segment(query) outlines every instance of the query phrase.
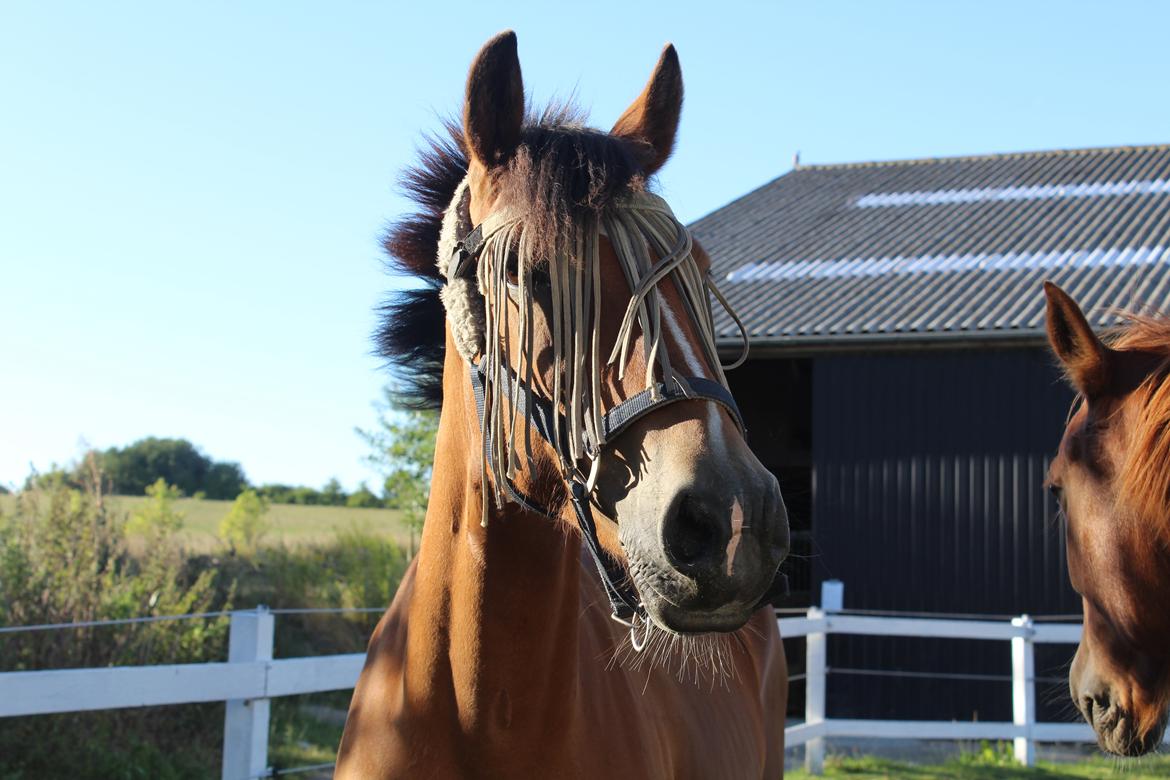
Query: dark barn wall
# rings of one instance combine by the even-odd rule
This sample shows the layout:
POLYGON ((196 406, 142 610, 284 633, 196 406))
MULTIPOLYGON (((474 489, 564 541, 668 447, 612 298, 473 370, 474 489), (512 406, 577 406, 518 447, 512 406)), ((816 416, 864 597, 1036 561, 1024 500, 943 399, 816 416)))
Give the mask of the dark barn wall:
MULTIPOLYGON (((1062 530, 1042 483, 1051 453, 1055 450, 1072 397, 1045 351, 1038 349, 969 350, 825 355, 813 360, 812 393, 814 486, 812 587, 830 576, 844 581, 846 609, 994 614, 1080 614, 1080 602, 1067 581, 1062 530)), ((879 717, 1010 720, 1009 644, 889 638, 833 637, 830 643, 829 713, 836 717, 879 717), (942 678, 864 675, 852 670, 942 674, 942 678), (982 675, 1004 676, 999 682, 982 675)), ((1061 647, 1038 657, 1037 674, 1057 679, 1073 648, 1061 647)))

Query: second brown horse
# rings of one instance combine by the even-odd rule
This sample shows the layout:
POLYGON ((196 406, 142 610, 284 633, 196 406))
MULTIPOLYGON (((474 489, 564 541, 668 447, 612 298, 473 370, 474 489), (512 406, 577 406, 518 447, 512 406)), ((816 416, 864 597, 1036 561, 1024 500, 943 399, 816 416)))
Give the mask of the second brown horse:
POLYGON ((1047 480, 1060 505, 1066 526, 1068 568, 1073 587, 1083 597, 1084 631, 1069 674, 1070 695, 1087 722, 1095 729, 1101 748, 1120 756, 1136 756, 1155 750, 1164 735, 1170 698, 1170 513, 1170 318, 1133 316, 1108 344, 1096 335, 1075 301, 1054 284, 1046 283, 1048 340, 1079 396, 1072 412, 1047 480))

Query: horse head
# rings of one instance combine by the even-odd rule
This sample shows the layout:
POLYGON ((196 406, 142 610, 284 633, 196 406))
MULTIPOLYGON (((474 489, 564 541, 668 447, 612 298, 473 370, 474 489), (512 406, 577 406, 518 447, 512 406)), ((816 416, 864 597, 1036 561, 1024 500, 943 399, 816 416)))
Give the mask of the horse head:
POLYGON ((484 490, 498 502, 521 501, 574 523, 573 491, 578 489, 577 515, 595 513, 601 557, 622 564, 646 617, 672 632, 732 631, 743 625, 769 589, 789 545, 787 518, 778 483, 750 451, 716 351, 709 294, 715 294, 708 258, 662 200, 650 192, 650 180, 671 155, 682 107, 683 85, 676 51, 666 46, 646 87, 608 132, 587 128, 568 110, 527 117, 515 35, 508 31, 487 42, 474 61, 467 82, 462 132, 468 159, 467 177, 447 212, 444 299, 456 343, 483 387, 484 490))
POLYGON ((1102 749, 1123 756, 1141 755, 1155 749, 1165 730, 1170 692, 1170 612, 1165 609, 1170 590, 1170 408, 1170 320, 1134 316, 1110 346, 1099 339, 1076 303, 1057 286, 1046 282, 1048 338, 1078 397, 1046 479, 1065 517, 1067 557, 1071 583, 1083 600, 1084 632, 1069 673, 1070 692, 1075 705, 1096 732, 1102 749))

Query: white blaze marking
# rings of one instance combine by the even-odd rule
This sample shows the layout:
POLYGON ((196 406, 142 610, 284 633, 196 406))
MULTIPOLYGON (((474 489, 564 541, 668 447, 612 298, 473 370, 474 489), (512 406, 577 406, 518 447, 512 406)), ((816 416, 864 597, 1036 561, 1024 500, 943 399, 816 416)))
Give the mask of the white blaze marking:
MULTIPOLYGON (((660 304, 671 336, 677 349, 682 355, 688 370, 694 376, 702 376, 706 373, 704 364, 682 332, 681 328, 670 307, 664 298, 660 297, 660 304)), ((726 551, 726 574, 731 577, 735 553, 741 540, 744 514, 743 509, 737 496, 731 510, 731 534, 726 551)), ((707 423, 712 450, 723 451, 723 423, 722 414, 715 403, 707 402, 707 423)))
MULTIPOLYGON (((664 296, 659 296, 660 306, 676 349, 681 352, 685 363, 692 376, 705 376, 705 369, 704 364, 684 335, 678 321, 664 296)), ((722 416, 714 402, 707 402, 707 425, 711 433, 710 440, 713 446, 715 442, 722 443, 722 416)))
POLYGON ((742 536, 743 520, 743 509, 737 496, 733 504, 731 512, 731 536, 728 543, 726 551, 726 573, 729 578, 732 575, 733 565, 735 554, 742 536))

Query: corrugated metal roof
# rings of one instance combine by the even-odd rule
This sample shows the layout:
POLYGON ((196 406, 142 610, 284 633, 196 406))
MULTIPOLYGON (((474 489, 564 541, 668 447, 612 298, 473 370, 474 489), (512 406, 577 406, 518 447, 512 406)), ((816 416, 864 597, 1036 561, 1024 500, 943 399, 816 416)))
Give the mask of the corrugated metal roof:
MULTIPOLYGON (((840 165, 801 166, 691 224, 691 230, 711 256, 715 279, 747 325, 755 343, 798 346, 825 341, 966 338, 991 339, 1038 338, 1043 334, 1043 279, 1053 279, 1079 300, 1097 326, 1114 324, 1111 308, 1165 307, 1170 293, 1170 144, 840 165)), ((729 318, 716 311, 719 339, 733 340, 738 333, 729 318)))

